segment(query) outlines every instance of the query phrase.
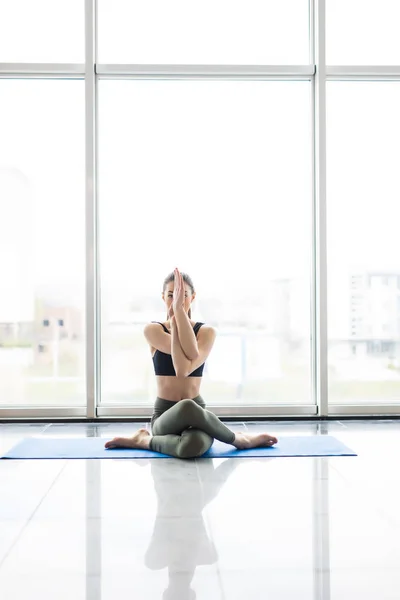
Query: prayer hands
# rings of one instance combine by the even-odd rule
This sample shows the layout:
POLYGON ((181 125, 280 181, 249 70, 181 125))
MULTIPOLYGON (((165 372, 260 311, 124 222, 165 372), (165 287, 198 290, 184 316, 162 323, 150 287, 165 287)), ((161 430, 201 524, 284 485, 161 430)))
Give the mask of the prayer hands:
POLYGON ((174 282, 173 301, 172 306, 174 314, 181 309, 184 309, 185 295, 185 290, 184 285, 183 278, 177 267, 176 269, 175 267, 174 272, 175 277, 174 282))

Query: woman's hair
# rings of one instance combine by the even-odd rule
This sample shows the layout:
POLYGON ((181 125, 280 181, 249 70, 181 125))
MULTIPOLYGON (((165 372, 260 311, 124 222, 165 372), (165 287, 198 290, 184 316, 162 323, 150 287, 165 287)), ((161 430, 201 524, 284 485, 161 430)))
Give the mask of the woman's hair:
MULTIPOLYGON (((191 288, 192 292, 191 291, 192 296, 195 292, 194 286, 192 280, 188 274, 181 272, 182 277, 184 282, 188 284, 191 288)), ((174 272, 171 272, 165 279, 163 285, 163 293, 165 293, 166 286, 171 282, 174 282, 175 276, 174 277, 174 272)), ((188 315, 189 319, 191 319, 191 308, 189 308, 188 315)), ((168 321, 169 317, 168 312, 166 320, 168 321)))

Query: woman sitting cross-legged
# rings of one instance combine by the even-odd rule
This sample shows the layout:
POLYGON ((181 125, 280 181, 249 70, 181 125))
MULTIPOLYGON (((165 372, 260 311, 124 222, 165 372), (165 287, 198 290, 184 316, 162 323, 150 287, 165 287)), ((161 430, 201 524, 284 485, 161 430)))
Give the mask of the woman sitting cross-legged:
POLYGON ((232 445, 239 449, 271 446, 277 443, 277 438, 266 433, 253 434, 247 433, 234 433, 211 412, 206 410, 206 406, 199 392, 205 362, 213 346, 216 335, 215 328, 191 320, 190 306, 195 297, 193 284, 189 276, 176 270, 164 280, 162 297, 167 306, 169 319, 164 323, 151 322, 144 327, 144 334, 150 346, 158 387, 158 392, 151 421, 151 433, 145 429, 139 429, 132 437, 126 438, 117 437, 105 444, 106 448, 126 447, 147 449, 180 458, 192 458, 201 456, 209 449, 215 439, 232 445))

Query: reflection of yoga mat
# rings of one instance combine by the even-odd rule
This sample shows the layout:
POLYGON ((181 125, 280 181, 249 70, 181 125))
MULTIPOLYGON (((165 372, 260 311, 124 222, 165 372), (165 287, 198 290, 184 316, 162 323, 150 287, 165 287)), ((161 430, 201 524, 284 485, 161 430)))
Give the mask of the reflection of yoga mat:
MULTIPOLYGON (((105 449, 104 445, 107 439, 103 438, 50 438, 45 437, 39 438, 30 437, 18 443, 0 458, 15 459, 60 459, 147 458, 168 458, 169 456, 151 451, 136 449, 105 449)), ((232 457, 285 457, 308 456, 356 456, 356 454, 334 437, 323 435, 313 436, 280 437, 277 445, 267 448, 256 448, 245 450, 238 450, 232 446, 215 440, 213 446, 201 458, 232 457)))

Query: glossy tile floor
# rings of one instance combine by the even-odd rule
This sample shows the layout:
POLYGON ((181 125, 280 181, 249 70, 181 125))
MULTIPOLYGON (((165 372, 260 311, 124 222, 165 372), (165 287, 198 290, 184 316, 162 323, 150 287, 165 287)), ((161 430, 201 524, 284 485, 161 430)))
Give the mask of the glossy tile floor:
MULTIPOLYGON (((287 422, 232 424, 233 429, 265 430, 278 436, 332 434, 358 453, 359 457, 311 458, 261 458, 180 460, 176 459, 40 460, 0 460, 0 598, 7 600, 107 600, 124 599, 216 600, 285 599, 308 600, 400 600, 400 420, 383 421, 287 422)), ((26 436, 99 436, 106 439, 133 431, 139 424, 0 424, 0 451, 6 451, 26 436)))

